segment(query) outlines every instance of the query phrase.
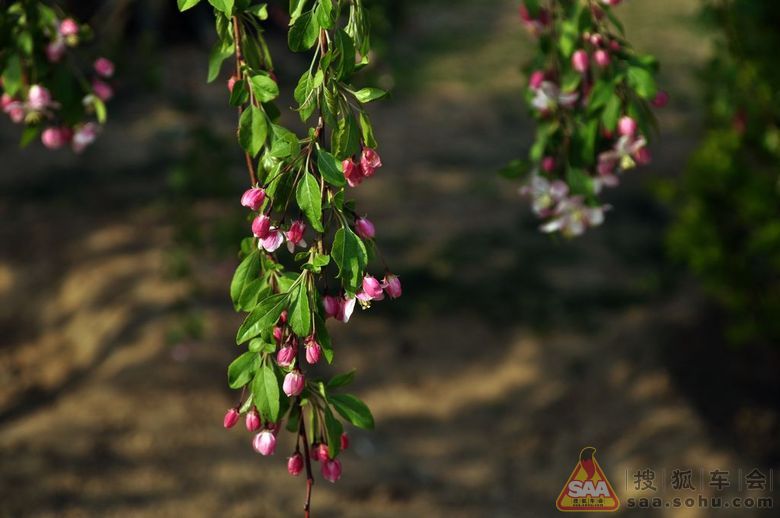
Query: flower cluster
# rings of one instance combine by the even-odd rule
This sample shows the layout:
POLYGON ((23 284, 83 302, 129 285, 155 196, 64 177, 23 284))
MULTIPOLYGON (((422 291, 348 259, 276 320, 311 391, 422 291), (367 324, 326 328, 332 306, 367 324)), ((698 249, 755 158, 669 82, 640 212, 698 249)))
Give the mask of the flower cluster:
MULTIPOLYGON (((228 386, 241 391, 238 404, 225 414, 224 427, 231 428, 244 414, 247 429, 254 434, 253 449, 265 457, 275 452, 277 435, 284 429, 296 435, 295 450, 287 460, 288 473, 298 476, 305 468, 309 489, 312 482, 311 460, 320 462, 323 479, 334 482, 341 478, 342 466, 339 454, 350 443, 343 429, 345 422, 367 430, 373 427, 373 416, 363 401, 342 389, 353 380, 354 371, 322 379, 311 368, 333 361, 334 351, 328 331, 328 319, 348 323, 357 305, 366 309, 375 301, 402 296, 401 279, 389 271, 376 244, 376 227, 366 216, 358 213, 346 194, 383 167, 365 103, 384 97, 385 92, 374 87, 354 88, 350 77, 370 56, 367 14, 360 0, 347 3, 328 0, 290 2, 289 48, 295 52, 311 52, 311 64, 301 77, 293 93, 302 122, 311 125, 303 138, 281 125, 279 110, 274 103, 281 93, 261 27, 269 15, 264 3, 213 3, 219 40, 214 56, 235 56, 235 68, 227 82, 231 104, 239 109, 237 136, 244 153, 250 184, 239 201, 247 210, 247 235, 241 245, 241 261, 231 282, 230 293, 235 309, 247 313, 235 340, 245 350, 228 366, 228 386), (382 276, 371 271, 375 258, 385 267, 382 276)), ((179 1, 181 11, 198 4, 199 0, 179 1)), ((217 79, 219 67, 212 66, 211 80, 217 79)))
POLYGON ((623 36, 623 28, 609 9, 621 0, 603 0, 598 3, 582 0, 525 0, 520 9, 521 21, 531 35, 539 40, 539 52, 528 67, 529 77, 526 99, 538 124, 535 141, 530 152, 530 165, 516 160, 504 172, 510 176, 529 175, 520 192, 531 199, 534 213, 544 221, 540 228, 544 232, 560 232, 567 236, 580 236, 587 228, 600 225, 609 206, 600 202, 598 196, 604 188, 618 186, 620 174, 637 166, 649 163, 648 134, 656 123, 650 107, 663 107, 668 101, 668 94, 657 89, 654 78, 658 65, 653 57, 635 53, 623 36))
POLYGON ((77 153, 82 151, 95 140, 106 117, 105 103, 114 95, 110 80, 114 73, 114 64, 105 57, 96 58, 85 78, 84 67, 75 66, 78 57, 75 50, 90 34, 89 28, 70 17, 60 18, 54 10, 42 2, 17 2, 0 14, 0 25, 13 28, 8 33, 29 35, 26 39, 19 38, 0 55, 0 92, 0 108, 15 123, 26 125, 21 141, 24 146, 38 136, 46 149, 56 149, 69 146, 77 153), (68 53, 73 53, 72 59, 65 59, 68 53))

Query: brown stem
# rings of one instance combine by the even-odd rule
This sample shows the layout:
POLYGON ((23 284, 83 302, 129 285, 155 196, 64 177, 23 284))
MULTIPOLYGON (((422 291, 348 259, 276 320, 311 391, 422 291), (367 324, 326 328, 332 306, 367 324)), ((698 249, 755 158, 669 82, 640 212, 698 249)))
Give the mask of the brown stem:
MULTIPOLYGON (((241 64, 243 63, 243 57, 240 40, 241 40, 241 34, 239 26, 238 17, 234 16, 232 19, 233 25, 233 32, 235 49, 236 65, 236 78, 237 80, 242 78, 241 64)), ((251 185, 254 186, 258 183, 256 172, 252 162, 252 158, 248 152, 245 152, 244 154, 251 185)), ((238 106, 238 113, 239 121, 243 110, 242 106, 238 106)))
MULTIPOLYGON (((305 428, 303 410, 302 408, 299 420, 299 433, 303 440, 304 458, 307 476, 307 482, 306 499, 304 505, 304 514, 305 518, 310 518, 311 496, 312 488, 314 481, 312 472, 308 441, 305 428)), ((300 399, 298 403, 300 404, 300 399)))

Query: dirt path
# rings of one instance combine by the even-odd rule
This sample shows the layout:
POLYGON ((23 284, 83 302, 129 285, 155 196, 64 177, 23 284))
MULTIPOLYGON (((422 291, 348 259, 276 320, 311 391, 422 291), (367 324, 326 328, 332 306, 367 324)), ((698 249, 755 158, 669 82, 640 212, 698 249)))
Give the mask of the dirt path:
MULTIPOLYGON (((695 295, 663 296, 662 212, 643 186, 646 180, 677 174, 694 141, 693 83, 672 79, 673 107, 664 116, 665 138, 652 168, 631 177, 611 201, 616 207, 604 228, 576 242, 558 242, 538 234, 513 185, 496 179, 493 170, 524 151, 530 129, 517 93, 522 38, 510 2, 457 2, 447 14, 425 3, 414 8, 399 54, 418 84, 375 112, 387 166, 358 193, 383 238, 385 254, 404 277, 405 297, 333 328, 340 370, 360 369, 356 389, 371 405, 379 427, 372 433, 352 432, 354 447, 344 455, 345 475, 337 486, 317 481, 314 499, 315 516, 396 517, 476 517, 555 516, 554 501, 583 446, 597 446, 599 459, 622 496, 635 496, 625 472, 646 467, 747 468, 754 460, 728 446, 701 416, 668 365, 668 353, 697 313, 695 295), (419 43, 425 50, 417 57, 410 52, 419 43)), ((3 153, 16 177, 2 186, 0 239, 12 245, 0 250, 0 387, 0 516, 193 516, 268 517, 297 515, 303 493, 301 480, 291 481, 282 463, 290 444, 282 442, 272 460, 253 455, 246 432, 221 430, 220 421, 233 396, 224 388, 224 370, 232 354, 233 332, 238 323, 224 295, 233 264, 205 253, 196 264, 198 310, 206 323, 203 338, 172 344, 170 332, 182 303, 192 297, 191 286, 163 275, 173 228, 168 211, 153 201, 161 186, 157 139, 181 131, 191 120, 139 100, 121 109, 120 118, 88 158, 31 164, 31 154, 3 153), (69 178, 87 187, 86 194, 68 191, 69 178)), ((697 1, 663 1, 626 4, 629 31, 640 46, 660 54, 670 80, 707 53, 688 26, 697 1)), ((188 78, 202 114, 228 133, 232 119, 213 100, 220 91, 199 86, 200 77, 188 78)), ((196 224, 212 221, 225 207, 206 203, 195 207, 196 224)), ((659 516, 710 517, 707 510, 661 510, 659 516)), ((170 57, 185 68, 204 57, 185 53, 170 57)))

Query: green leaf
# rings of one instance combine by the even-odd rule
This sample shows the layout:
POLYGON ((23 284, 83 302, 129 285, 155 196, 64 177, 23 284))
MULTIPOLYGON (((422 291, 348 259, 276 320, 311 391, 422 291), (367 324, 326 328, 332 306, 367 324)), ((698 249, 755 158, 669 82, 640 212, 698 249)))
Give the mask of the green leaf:
POLYGON ((285 293, 270 296, 261 301, 247 317, 238 330, 236 340, 237 344, 243 343, 259 335, 264 329, 273 325, 277 322, 283 310, 287 307, 288 301, 288 295, 285 293))
POLYGON ((260 356, 255 352, 245 352, 236 358, 228 367, 228 384, 230 388, 237 389, 242 387, 251 381, 255 370, 259 367, 260 356))
POLYGON ((327 388, 331 389, 340 387, 345 386, 351 383, 354 379, 356 371, 352 369, 352 371, 334 376, 332 379, 327 382, 327 388))
POLYGON ((338 455, 340 448, 341 436, 343 432, 343 427, 340 421, 335 418, 329 407, 325 407, 325 424, 329 454, 329 458, 334 458, 338 455))
POLYGON ((606 130, 613 132, 615 129, 621 113, 622 103, 620 97, 615 95, 610 98, 605 107, 602 113, 601 118, 602 123, 606 130))
POLYGON ((335 234, 331 252, 331 256, 339 269, 339 275, 348 291, 354 293, 358 290, 367 261, 367 254, 365 246, 358 236, 348 227, 342 227, 335 234))
POLYGON ((22 74, 21 63, 18 54, 13 54, 8 57, 2 77, 3 81, 3 88, 8 95, 15 96, 22 86, 22 74))
POLYGON ((268 129, 266 118, 264 112, 259 108, 254 106, 250 106, 242 112, 239 122, 238 138, 241 147, 255 157, 266 143, 268 129))
POLYGON ((255 249, 251 254, 244 258, 237 268, 232 279, 230 287, 230 294, 235 310, 244 309, 240 303, 244 292, 252 281, 258 280, 260 269, 260 253, 255 249))
POLYGON ((272 127, 272 144, 270 154, 275 158, 284 158, 297 153, 300 149, 300 144, 297 137, 294 133, 279 125, 273 124, 272 127))
POLYGON ((627 80, 629 85, 636 91, 639 96, 645 99, 651 99, 657 94, 657 87, 652 74, 645 69, 640 67, 630 66, 628 70, 627 80))
POLYGON ((334 12, 332 0, 318 0, 317 6, 315 9, 315 16, 320 26, 326 29, 332 29, 334 26, 334 18, 333 14, 334 12))
POLYGON ((180 12, 186 11, 187 10, 193 7, 198 4, 201 0, 177 0, 178 8, 180 12))
POLYGON ((263 3, 263 4, 254 5, 245 10, 246 12, 254 15, 261 20, 266 20, 268 17, 268 13, 267 4, 263 3))
POLYGON ((378 88, 368 87, 357 91, 353 93, 359 102, 366 103, 382 98, 386 96, 388 92, 378 88))
POLYGON ((305 173, 302 179, 299 181, 296 192, 296 200, 301 210, 306 216, 311 225, 316 231, 321 232, 324 230, 322 224, 322 204, 320 187, 317 181, 313 175, 309 173, 305 173))
POLYGON ((561 23, 561 35, 559 39, 559 49, 561 53, 565 58, 569 58, 573 53, 579 38, 579 34, 576 27, 573 22, 567 20, 561 23))
POLYGON ((336 58, 333 64, 338 79, 344 79, 350 76, 354 70, 355 66, 355 48, 352 40, 348 34, 340 29, 335 32, 335 38, 334 38, 336 58))
POLYGON ((332 134, 331 148, 334 154, 338 159, 342 160, 355 154, 360 150, 359 134, 357 124, 353 115, 350 113, 344 117, 339 119, 337 125, 332 134))
POLYGON ((514 179, 519 178, 523 176, 529 172, 529 168, 528 163, 522 160, 516 160, 511 161, 499 171, 499 174, 504 177, 510 179, 514 179))
POLYGON ((225 46, 222 42, 217 42, 212 49, 209 57, 208 66, 207 82, 212 82, 219 76, 223 62, 229 57, 233 55, 233 44, 225 46))
POLYGON ((333 395, 329 395, 328 400, 339 414, 355 426, 365 429, 373 429, 374 425, 374 419, 368 407, 358 398, 350 394, 337 394, 333 395))
POLYGON ((273 369, 270 365, 264 364, 257 372, 252 383, 252 395, 254 402, 263 418, 266 420, 275 421, 278 419, 280 407, 280 396, 279 383, 276 375, 273 369))
POLYGON ((317 149, 317 168, 319 172, 328 183, 337 187, 343 187, 346 183, 341 162, 334 157, 334 156, 324 149, 317 149))
POLYGON ((302 337, 308 336, 311 331, 311 315, 308 290, 306 282, 300 282, 292 297, 289 310, 289 324, 295 334, 302 337))
POLYGON ((301 52, 312 48, 317 41, 319 34, 320 26, 318 20, 312 14, 312 10, 300 15, 293 23, 288 33, 288 46, 294 52, 301 52))
POLYGON ((315 313, 316 334, 316 338, 322 349, 323 354, 330 365, 332 363, 334 355, 330 338, 325 322, 319 313, 315 313))
POLYGON ((378 147, 376 140, 373 133, 373 129, 369 117, 365 112, 361 111, 359 114, 359 122, 363 141, 366 146, 370 148, 374 148, 378 147))
POLYGON ((258 74, 250 77, 251 88, 254 95, 259 101, 263 103, 271 101, 279 96, 279 89, 277 83, 269 76, 262 74, 258 74))
POLYGON ((591 114, 600 108, 606 105, 615 93, 615 87, 610 81, 598 80, 591 91, 588 102, 588 109, 591 114))
POLYGON ((211 5, 216 9, 220 11, 229 17, 231 17, 234 4, 234 0, 208 0, 211 5))

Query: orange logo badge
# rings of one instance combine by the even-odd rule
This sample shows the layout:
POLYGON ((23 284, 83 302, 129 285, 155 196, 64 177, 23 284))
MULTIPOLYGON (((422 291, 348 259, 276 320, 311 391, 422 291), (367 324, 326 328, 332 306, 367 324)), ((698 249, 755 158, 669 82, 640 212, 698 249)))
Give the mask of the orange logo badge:
POLYGON ((600 512, 609 512, 616 511, 620 504, 618 497, 605 475, 595 457, 596 448, 586 447, 581 452, 578 461, 556 501, 556 508, 561 511, 600 512))

